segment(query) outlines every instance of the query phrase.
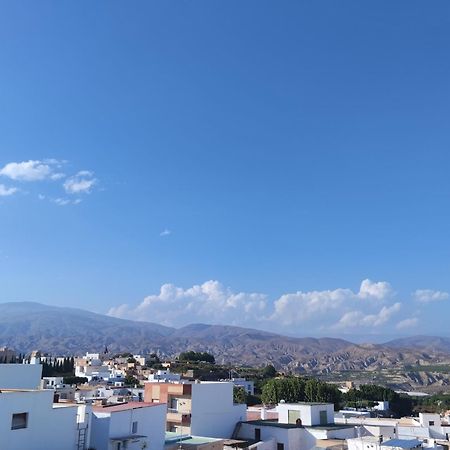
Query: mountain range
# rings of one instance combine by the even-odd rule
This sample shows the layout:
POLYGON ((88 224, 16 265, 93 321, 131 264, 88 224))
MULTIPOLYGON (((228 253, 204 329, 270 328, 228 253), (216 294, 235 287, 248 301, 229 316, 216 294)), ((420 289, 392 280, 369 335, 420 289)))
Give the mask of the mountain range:
MULTIPOLYGON (((0 304, 0 346, 7 346, 21 352, 29 352, 36 349, 55 355, 82 354, 88 351, 101 353, 106 345, 111 353, 126 351, 137 353, 158 352, 162 356, 172 357, 186 350, 207 351, 213 354, 218 362, 255 366, 273 364, 277 369, 299 373, 329 374, 334 372, 369 371, 397 368, 407 373, 413 367, 424 367, 439 364, 450 364, 450 338, 421 336, 397 339, 381 344, 356 344, 343 339, 329 338, 305 338, 289 337, 253 329, 220 325, 193 324, 178 329, 147 322, 139 322, 121 319, 73 308, 51 306, 30 302, 12 302, 0 304)), ((429 375, 420 375, 425 379, 429 379, 429 375)), ((445 383, 438 377, 435 381, 445 383)), ((416 379, 416 375, 408 377, 416 379)))

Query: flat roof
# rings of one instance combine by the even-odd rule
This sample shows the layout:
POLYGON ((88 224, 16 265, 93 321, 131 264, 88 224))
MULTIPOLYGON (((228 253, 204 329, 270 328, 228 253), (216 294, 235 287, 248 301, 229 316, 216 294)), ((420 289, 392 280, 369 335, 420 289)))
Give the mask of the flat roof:
POLYGON ((276 420, 264 420, 260 419, 262 420, 258 420, 242 421, 241 423, 259 426, 265 426, 283 428, 287 429, 300 428, 304 428, 303 426, 299 426, 295 424, 284 423, 280 423, 276 420))
POLYGON ((354 425, 345 424, 341 424, 331 423, 332 424, 320 425, 304 425, 305 428, 310 428, 320 430, 332 430, 341 429, 354 428, 354 425))
POLYGON ((406 449, 411 449, 419 446, 423 444, 421 441, 417 439, 390 439, 390 440, 382 442, 380 446, 396 447, 406 449))
POLYGON ((340 424, 313 425, 302 425, 300 426, 296 424, 288 423, 281 423, 276 420, 268 419, 264 420, 260 419, 261 420, 256 420, 242 421, 241 423, 249 424, 259 426, 265 426, 283 428, 287 429, 296 428, 307 428, 321 430, 332 430, 341 429, 354 428, 354 425, 340 424))
POLYGON ((114 437, 110 438, 110 441, 114 442, 119 441, 127 441, 137 439, 145 438, 148 436, 144 435, 141 435, 134 434, 130 435, 126 435, 124 436, 114 437))
POLYGON ((166 405, 162 403, 138 402, 128 402, 122 404, 104 405, 94 406, 93 411, 99 412, 110 413, 124 411, 128 410, 144 408, 149 407, 166 405))
POLYGON ((223 439, 199 436, 193 436, 188 434, 184 435, 181 435, 175 432, 165 432, 165 445, 171 444, 175 444, 181 442, 184 444, 200 445, 206 443, 222 441, 223 439))
POLYGON ((284 402, 286 403, 278 403, 278 405, 293 405, 312 406, 326 406, 333 405, 333 403, 317 402, 300 402, 290 403, 284 402))

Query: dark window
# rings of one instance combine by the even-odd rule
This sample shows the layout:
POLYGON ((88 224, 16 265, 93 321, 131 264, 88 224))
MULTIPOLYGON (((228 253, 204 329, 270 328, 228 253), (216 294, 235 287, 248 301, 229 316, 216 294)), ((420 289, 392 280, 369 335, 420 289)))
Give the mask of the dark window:
POLYGON ((139 422, 136 421, 132 422, 132 434, 136 434, 137 432, 138 427, 138 423, 139 422))
POLYGON ((434 426, 435 422, 433 421, 429 421, 429 426, 434 426))
POLYGON ((277 450, 284 450, 284 444, 282 443, 277 443, 277 450))
POLYGON ((255 428, 255 439, 256 441, 260 441, 261 439, 261 429, 257 428, 255 428))
POLYGON ((11 428, 13 430, 27 428, 28 418, 28 413, 18 413, 12 415, 12 419, 11 428))

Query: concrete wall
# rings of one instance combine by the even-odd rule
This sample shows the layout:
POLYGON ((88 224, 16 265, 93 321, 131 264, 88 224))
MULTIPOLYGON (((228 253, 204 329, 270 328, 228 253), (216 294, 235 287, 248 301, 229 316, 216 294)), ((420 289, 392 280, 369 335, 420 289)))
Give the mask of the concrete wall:
POLYGON ((300 413, 300 417, 303 426, 320 425, 320 411, 327 411, 327 423, 334 423, 334 404, 321 404, 281 403, 277 407, 279 414, 279 423, 289 423, 289 411, 297 411, 300 413))
MULTIPOLYGON (((277 443, 283 444, 285 450, 294 450, 305 449, 305 430, 302 428, 285 428, 273 426, 266 426, 257 424, 243 423, 239 432, 239 439, 255 439, 255 429, 259 429, 261 434, 261 439, 265 444, 265 446, 276 448, 277 443)), ((315 446, 315 440, 313 438, 311 447, 315 446)), ((258 450, 260 446, 258 444, 258 450)))
MULTIPOLYGON (((148 445, 147 450, 163 450, 165 439, 166 405, 162 404, 160 405, 117 412, 112 414, 110 429, 110 436, 113 437, 132 434, 132 422, 137 421, 138 423, 137 434, 147 436, 146 440, 148 445)), ((134 448, 129 446, 130 449, 134 448)), ((135 448, 141 448, 140 446, 135 448)))
POLYGON ((110 414, 99 413, 93 412, 91 420, 89 447, 95 448, 97 450, 108 450, 109 446, 110 414))
POLYGON ((142 442, 147 442, 147 450, 163 450, 165 439, 165 430, 166 408, 165 404, 160 405, 140 408, 128 409, 122 411, 110 412, 106 412, 93 411, 91 423, 91 437, 90 446, 99 450, 109 450, 113 448, 110 442, 110 438, 120 437, 132 435, 132 422, 138 422, 136 435, 144 435, 148 438, 136 439, 137 442, 128 442, 127 450, 141 449, 142 442))
POLYGON ((40 387, 42 370, 42 366, 39 364, 34 365, 30 364, 0 364, 0 389, 37 389, 40 387))
POLYGON ((199 436, 222 438, 230 438, 237 422, 246 420, 246 405, 235 405, 233 402, 233 383, 229 382, 206 382, 192 384, 191 434, 199 436))
POLYGON ((368 431, 371 435, 376 437, 383 436, 383 440, 393 439, 397 437, 397 429, 394 425, 394 427, 390 426, 364 426, 363 428, 368 431))
POLYGON ((45 390, 39 391, 23 391, 9 392, 5 391, 0 394, 0 424, 1 448, 15 450, 74 450, 77 438, 76 425, 77 406, 69 406, 53 408, 53 392, 45 390), (28 413, 28 420, 26 428, 11 430, 12 415, 16 413, 28 413))

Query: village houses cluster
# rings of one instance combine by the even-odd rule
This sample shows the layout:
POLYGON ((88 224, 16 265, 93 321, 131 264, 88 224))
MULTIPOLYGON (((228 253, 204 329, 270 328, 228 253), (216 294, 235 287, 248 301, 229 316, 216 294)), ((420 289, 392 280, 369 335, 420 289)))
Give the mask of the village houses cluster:
MULTIPOLYGON (((254 385, 242 378, 217 381, 200 381, 171 372, 169 367, 156 370, 146 368, 145 358, 140 356, 109 358, 104 354, 88 353, 84 357, 74 359, 75 376, 86 378, 83 384, 65 384, 62 377, 42 377, 43 364, 50 361, 35 352, 32 357, 20 364, 0 363, 0 448, 7 450, 233 450, 241 449, 262 450, 409 450, 426 449, 449 450, 450 417, 437 414, 421 414, 417 417, 381 418, 357 411, 335 411, 332 403, 300 403, 290 404, 282 401, 277 405, 263 405, 251 407, 233 402, 233 389, 236 384, 251 393, 254 385), (125 385, 125 379, 131 368, 139 381, 133 386, 125 385)), ((379 402, 378 409, 388 408, 387 402, 379 402)))

